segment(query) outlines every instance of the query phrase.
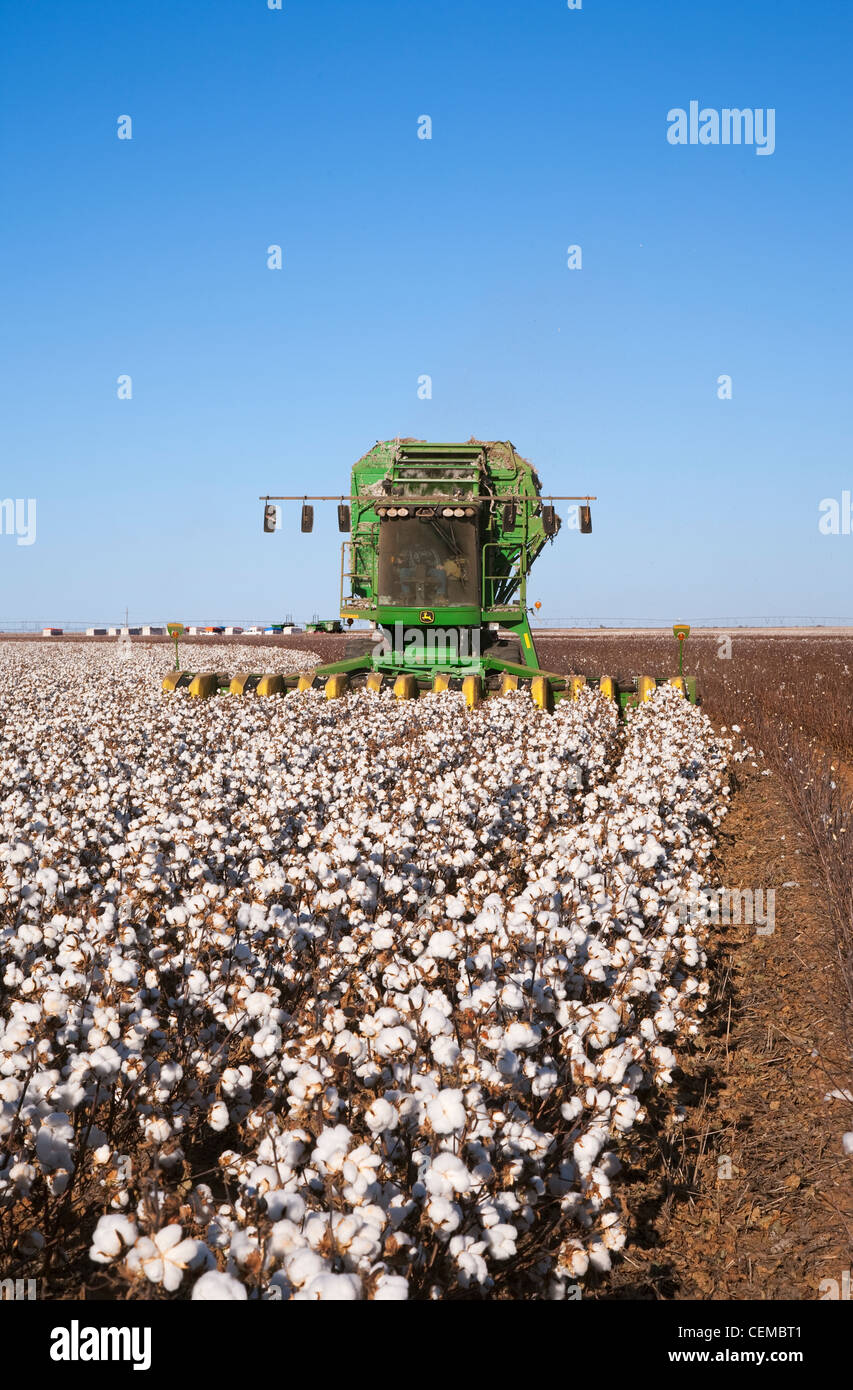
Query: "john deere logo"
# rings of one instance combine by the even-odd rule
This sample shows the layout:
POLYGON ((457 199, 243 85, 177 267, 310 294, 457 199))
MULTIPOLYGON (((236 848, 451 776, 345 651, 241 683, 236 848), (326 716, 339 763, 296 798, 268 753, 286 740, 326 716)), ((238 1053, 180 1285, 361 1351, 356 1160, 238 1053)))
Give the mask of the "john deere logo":
POLYGON ((434 610, 421 610, 419 617, 421 623, 430 624, 434 622, 435 618, 434 610))

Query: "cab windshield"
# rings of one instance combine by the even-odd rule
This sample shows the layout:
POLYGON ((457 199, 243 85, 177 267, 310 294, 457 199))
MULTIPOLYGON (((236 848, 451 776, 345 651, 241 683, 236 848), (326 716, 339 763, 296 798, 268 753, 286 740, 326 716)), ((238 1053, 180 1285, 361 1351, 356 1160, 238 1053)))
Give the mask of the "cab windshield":
POLYGON ((378 571, 378 601, 380 605, 431 607, 450 606, 479 606, 479 590, 477 556, 477 528, 474 521, 451 518, 417 518, 385 519, 380 524, 378 571))

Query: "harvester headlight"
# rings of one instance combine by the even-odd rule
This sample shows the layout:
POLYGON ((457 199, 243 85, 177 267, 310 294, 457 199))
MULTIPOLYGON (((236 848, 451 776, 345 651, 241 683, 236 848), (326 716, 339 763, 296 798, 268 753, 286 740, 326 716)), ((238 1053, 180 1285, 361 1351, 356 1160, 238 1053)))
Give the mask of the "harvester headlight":
POLYGON ((541 510, 541 514, 543 529, 547 537, 552 538, 557 535, 560 525, 560 520, 556 512, 556 508, 551 505, 544 505, 541 510))
POLYGON ((387 516, 387 508, 381 507, 377 509, 377 513, 380 518, 387 516))
POLYGON ((459 507, 454 509, 452 513, 454 517, 465 517, 465 509, 459 507))
POLYGON ((408 517, 409 513, 409 509, 404 507, 397 509, 397 517, 408 517))
POLYGON ((398 514, 398 510, 395 506, 387 509, 387 516, 390 518, 396 517, 398 514))
POLYGON ((454 509, 446 507, 442 509, 442 516, 447 517, 452 517, 454 514, 454 509))
POLYGON ((467 517, 473 517, 475 514, 475 508, 469 507, 464 509, 464 515, 467 517))

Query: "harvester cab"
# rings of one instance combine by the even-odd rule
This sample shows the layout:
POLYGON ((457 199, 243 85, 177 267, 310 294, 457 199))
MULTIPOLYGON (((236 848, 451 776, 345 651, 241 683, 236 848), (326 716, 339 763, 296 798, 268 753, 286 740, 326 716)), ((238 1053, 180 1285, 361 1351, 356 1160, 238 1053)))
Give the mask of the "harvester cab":
MULTIPOLYGON (((508 443, 472 441, 450 445, 398 440, 379 443, 353 467, 351 494, 351 538, 343 546, 341 609, 343 617, 372 623, 372 639, 361 639, 362 650, 337 667, 352 680, 366 673, 374 687, 387 678, 400 695, 412 696, 424 689, 463 688, 470 704, 483 695, 543 678, 528 620, 527 583, 530 567, 548 540, 556 536, 560 522, 554 505, 543 504, 539 480, 532 466, 508 443)), ((545 703, 550 697, 542 679, 533 693, 545 703)))
MULTIPOLYGON (((485 697, 525 686, 543 710, 593 684, 624 707, 647 697, 660 681, 642 676, 626 682, 558 674, 541 669, 529 623, 528 578, 533 562, 561 528, 556 502, 575 503, 580 534, 591 532, 591 496, 543 496, 536 469, 507 442, 470 440, 466 443, 437 443, 397 439, 378 443, 353 466, 349 497, 264 497, 264 531, 275 531, 276 503, 300 501, 303 531, 313 527, 313 501, 337 501, 339 529, 351 531, 341 550, 341 618, 344 622, 367 621, 371 631, 348 639, 349 655, 299 677, 261 675, 166 677, 165 688, 187 683, 192 694, 213 694, 217 689, 264 694, 322 686, 330 699, 362 686, 377 692, 387 684, 398 698, 416 698, 421 692, 461 689, 470 708, 485 697)), ((315 620, 306 631, 341 630, 341 624, 315 620)), ((675 679, 688 698, 695 699, 695 685, 684 677, 675 679)))

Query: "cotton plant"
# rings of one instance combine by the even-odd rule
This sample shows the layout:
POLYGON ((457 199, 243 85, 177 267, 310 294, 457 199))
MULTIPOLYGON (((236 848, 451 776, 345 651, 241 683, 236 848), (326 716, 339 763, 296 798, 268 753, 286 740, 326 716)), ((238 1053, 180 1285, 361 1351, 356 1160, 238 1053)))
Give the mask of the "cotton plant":
POLYGON ((564 1297, 567 1284, 605 1274, 628 1234, 618 1194, 620 1144, 645 1118, 649 1096, 671 1086, 680 1051, 700 1028, 707 998, 707 924, 681 920, 684 899, 702 892, 716 829, 726 812, 732 745, 672 688, 661 688, 621 726, 612 703, 590 689, 545 717, 523 692, 510 692, 469 712, 454 692, 403 702, 365 691, 331 703, 312 691, 265 699, 225 696, 203 701, 158 690, 162 648, 111 665, 96 649, 7 645, 6 719, 0 744, 0 897, 4 910, 0 932, 0 1207, 83 1201, 91 1264, 104 1277, 164 1295, 203 1299, 392 1300, 460 1289, 481 1297, 506 1286, 519 1296, 564 1297), (199 1146, 219 1159, 209 1186, 190 1167, 199 1146))

